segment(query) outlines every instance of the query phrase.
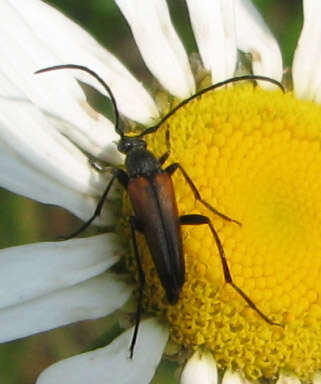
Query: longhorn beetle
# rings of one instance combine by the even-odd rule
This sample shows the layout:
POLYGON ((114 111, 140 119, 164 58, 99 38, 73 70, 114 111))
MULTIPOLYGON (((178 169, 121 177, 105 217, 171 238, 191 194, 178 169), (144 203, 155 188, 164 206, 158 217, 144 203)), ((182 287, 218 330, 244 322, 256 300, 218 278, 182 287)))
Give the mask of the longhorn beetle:
POLYGON ((284 93, 284 88, 278 81, 264 76, 248 75, 232 78, 215 84, 201 91, 180 103, 157 124, 147 129, 135 136, 126 136, 121 125, 116 101, 110 88, 99 75, 85 66, 70 64, 42 68, 34 73, 40 73, 63 69, 77 69, 88 73, 92 76, 103 86, 110 98, 113 106, 115 118, 115 130, 120 136, 117 150, 126 155, 125 164, 126 171, 120 168, 112 168, 112 177, 100 199, 92 217, 66 239, 70 239, 85 230, 101 212, 105 200, 115 180, 119 182, 128 192, 134 214, 129 219, 135 258, 137 263, 140 282, 140 287, 137 307, 135 327, 130 347, 130 356, 132 357, 137 336, 141 313, 145 279, 137 245, 136 232, 143 232, 161 283, 165 291, 168 302, 173 305, 177 303, 183 285, 185 281, 185 266, 180 225, 207 225, 216 243, 222 264, 225 282, 231 285, 235 290, 246 302, 254 310, 268 323, 272 325, 281 325, 270 320, 241 289, 234 283, 230 272, 221 241, 212 223, 208 217, 200 214, 190 214, 179 216, 171 175, 179 169, 187 183, 190 187, 195 199, 212 212, 227 221, 239 223, 218 211, 202 198, 197 188, 183 167, 177 162, 170 165, 163 169, 162 166, 170 156, 170 140, 169 131, 165 132, 168 149, 158 160, 147 148, 147 144, 142 137, 155 131, 172 115, 185 104, 205 93, 230 83, 245 80, 260 80, 272 83, 279 87, 284 93))

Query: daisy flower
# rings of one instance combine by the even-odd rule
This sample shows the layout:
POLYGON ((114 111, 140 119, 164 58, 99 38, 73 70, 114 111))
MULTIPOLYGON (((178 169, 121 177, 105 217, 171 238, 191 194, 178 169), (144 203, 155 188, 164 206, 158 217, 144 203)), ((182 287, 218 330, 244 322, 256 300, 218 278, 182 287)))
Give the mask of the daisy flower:
MULTIPOLYGON (((321 334, 320 237, 321 223, 318 174, 321 166, 321 96, 320 3, 316 0, 303 0, 304 24, 295 53, 292 69, 293 88, 283 93, 268 82, 259 81, 257 86, 243 82, 202 94, 180 108, 163 123, 155 133, 146 136, 149 148, 158 158, 167 151, 165 135, 169 129, 172 152, 166 164, 179 162, 196 185, 203 199, 242 225, 227 221, 213 214, 196 199, 182 174, 177 171, 173 176, 180 214, 203 214, 211 220, 221 240, 233 280, 268 318, 281 326, 269 324, 225 281, 218 250, 208 226, 182 226, 186 279, 177 305, 169 305, 142 236, 139 236, 139 247, 146 279, 144 294, 145 318, 141 323, 132 360, 128 351, 133 331, 130 327, 106 346, 59 362, 48 368, 39 377, 37 383, 150 383, 163 354, 185 366, 180 375, 181 383, 229 383, 261 380, 280 383, 320 381, 321 357, 321 334)), ((115 0, 130 27, 145 64, 159 84, 149 92, 121 63, 78 26, 40 0, 3 0, 0 5, 1 24, 0 99, 1 168, 0 184, 9 190, 44 203, 60 205, 84 220, 90 218, 110 178, 110 173, 100 173, 88 162, 88 155, 111 165, 123 164, 115 143, 119 138, 112 123, 90 107, 75 77, 104 93, 100 85, 84 73, 62 71, 35 76, 34 71, 48 66, 71 63, 87 66, 99 74, 112 89, 121 113, 135 130, 151 126, 181 101, 203 88, 247 71, 240 61, 241 53, 250 55, 252 73, 282 81, 283 65, 278 45, 250 0, 186 1, 200 59, 189 59, 173 26, 165 0, 128 1, 115 0)), ((82 320, 107 316, 127 304, 137 289, 137 269, 127 241, 129 231, 126 219, 130 211, 126 195, 121 197, 122 208, 118 211, 119 190, 114 187, 96 224, 114 229, 104 234, 65 241, 28 245, 1 250, 0 261, 1 341, 6 342, 82 320), (118 273, 121 256, 134 278, 118 273)))

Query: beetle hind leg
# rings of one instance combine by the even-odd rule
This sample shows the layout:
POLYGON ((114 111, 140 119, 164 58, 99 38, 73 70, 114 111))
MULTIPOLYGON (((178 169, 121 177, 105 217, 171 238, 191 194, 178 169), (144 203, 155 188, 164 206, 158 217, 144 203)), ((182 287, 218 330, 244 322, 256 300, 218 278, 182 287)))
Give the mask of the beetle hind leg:
POLYGON ((261 311, 251 299, 247 295, 242 289, 235 284, 232 278, 225 255, 224 249, 222 245, 221 241, 213 225, 208 217, 203 215, 195 214, 188 214, 180 217, 180 221, 181 225, 200 225, 204 224, 208 226, 215 240, 219 253, 223 269, 224 277, 226 283, 231 285, 236 292, 242 297, 253 310, 259 314, 261 318, 265 320, 269 325, 283 326, 278 323, 273 321, 261 311))

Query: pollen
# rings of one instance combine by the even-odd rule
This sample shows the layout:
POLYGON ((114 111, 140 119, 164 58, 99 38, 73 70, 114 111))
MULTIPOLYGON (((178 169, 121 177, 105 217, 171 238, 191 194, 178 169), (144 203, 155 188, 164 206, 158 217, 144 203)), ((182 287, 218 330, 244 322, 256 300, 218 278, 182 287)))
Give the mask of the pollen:
POLYGON ((172 341, 185 349, 193 350, 202 346, 211 351, 220 367, 242 370, 249 379, 274 378, 284 369, 293 373, 303 380, 310 380, 315 372, 321 369, 321 182, 321 107, 313 102, 299 100, 291 93, 283 94, 280 90, 270 91, 248 85, 237 85, 206 93, 188 103, 168 119, 157 132, 147 137, 148 147, 158 158, 167 151, 166 130, 170 132, 171 154, 163 168, 176 161, 184 168, 204 200, 221 213, 240 223, 226 220, 214 214, 197 200, 179 168, 172 176, 180 215, 200 214, 208 217, 216 230, 221 241, 233 281, 271 322, 266 321, 224 278, 222 263, 217 245, 208 224, 182 226, 182 234, 186 272, 186 279, 177 305, 169 305, 142 236, 139 241, 146 281, 144 307, 150 313, 162 314, 170 326, 172 341))

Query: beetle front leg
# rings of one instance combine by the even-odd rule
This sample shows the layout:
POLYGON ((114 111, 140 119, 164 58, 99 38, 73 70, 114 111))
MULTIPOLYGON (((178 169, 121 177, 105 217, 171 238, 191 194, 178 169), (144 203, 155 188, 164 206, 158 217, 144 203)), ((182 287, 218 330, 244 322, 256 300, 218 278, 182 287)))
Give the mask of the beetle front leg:
POLYGON ((159 158, 159 162, 162 166, 164 164, 170 155, 171 151, 170 134, 170 132, 167 128, 166 133, 166 142, 168 150, 159 158))
POLYGON ((110 190, 116 178, 122 185, 123 185, 125 189, 127 189, 128 181, 128 174, 121 169, 115 168, 112 171, 113 175, 106 188, 103 194, 99 200, 95 210, 92 216, 79 228, 74 232, 67 236, 59 236, 64 240, 68 240, 75 237, 87 229, 91 223, 95 220, 96 217, 100 216, 104 202, 107 197, 110 190))
POLYGON ((140 284, 139 294, 138 298, 136 314, 135 325, 133 334, 129 350, 130 352, 130 357, 132 360, 133 356, 134 348, 136 343, 138 332, 141 316, 142 308, 143 294, 145 283, 145 276, 142 265, 138 249, 136 235, 136 231, 142 232, 142 229, 138 221, 135 216, 131 216, 130 221, 131 233, 135 257, 138 269, 140 284))

